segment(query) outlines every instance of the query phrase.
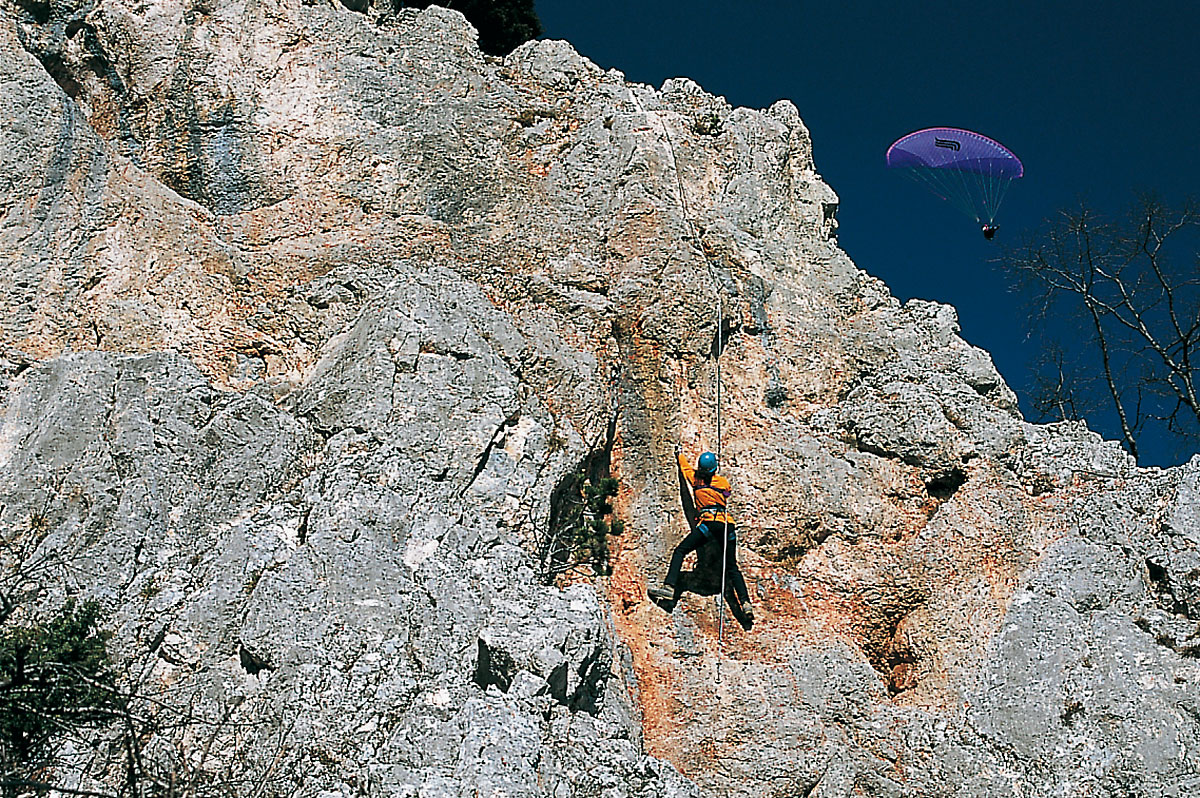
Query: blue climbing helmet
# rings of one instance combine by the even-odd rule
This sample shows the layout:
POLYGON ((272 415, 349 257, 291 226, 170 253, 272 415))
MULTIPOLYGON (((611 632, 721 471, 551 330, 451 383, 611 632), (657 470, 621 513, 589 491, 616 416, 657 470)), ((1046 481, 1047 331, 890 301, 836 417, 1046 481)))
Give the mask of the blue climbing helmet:
POLYGON ((699 456, 697 467, 698 471, 706 475, 713 475, 717 471, 718 463, 717 456, 712 452, 706 451, 699 456))

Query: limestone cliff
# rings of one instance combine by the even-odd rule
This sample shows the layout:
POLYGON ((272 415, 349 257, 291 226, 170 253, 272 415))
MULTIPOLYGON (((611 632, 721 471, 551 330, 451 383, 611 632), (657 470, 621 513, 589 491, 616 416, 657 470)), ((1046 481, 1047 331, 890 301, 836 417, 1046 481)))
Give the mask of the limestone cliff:
MULTIPOLYGON (((1185 796, 1200 789, 1200 463, 1146 471, 1080 425, 1028 425, 987 354, 958 339, 954 309, 922 301, 901 304, 836 247, 836 196, 815 171, 811 138, 792 104, 736 110, 683 78, 654 89, 597 68, 560 41, 530 42, 503 60, 482 55, 461 15, 287 0, 4 0, 0 36, 0 535, 3 582, 36 596, 35 614, 76 595, 100 599, 114 627, 112 647, 130 685, 196 723, 160 726, 144 742, 149 771, 187 775, 195 794, 434 796, 1185 796), (723 469, 731 478, 757 623, 718 630, 718 605, 703 572, 669 614, 644 596, 685 530, 671 448, 716 448, 716 365, 721 364, 723 469), (611 574, 543 583, 540 558, 564 480, 581 469, 619 479, 616 509, 626 529, 609 539, 611 574)), ((55 778, 72 789, 112 792, 122 777, 119 758, 100 756, 95 750, 65 749, 55 778)))

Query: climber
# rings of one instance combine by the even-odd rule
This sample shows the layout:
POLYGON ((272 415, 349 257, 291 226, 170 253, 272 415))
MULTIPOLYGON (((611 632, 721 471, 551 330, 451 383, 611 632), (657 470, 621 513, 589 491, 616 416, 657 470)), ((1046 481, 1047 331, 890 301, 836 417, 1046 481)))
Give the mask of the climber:
POLYGON ((736 530, 733 516, 726 510, 732 487, 726 478, 716 473, 718 467, 717 456, 711 452, 701 454, 694 470, 678 444, 675 448, 679 471, 691 487, 697 512, 697 524, 674 550, 666 578, 661 585, 650 588, 648 592, 651 598, 664 601, 673 601, 676 597, 676 588, 685 555, 712 542, 726 550, 725 567, 736 596, 735 611, 739 611, 748 623, 754 618, 745 581, 738 567, 736 557, 736 530), (723 545, 723 537, 728 534, 728 546, 723 545))

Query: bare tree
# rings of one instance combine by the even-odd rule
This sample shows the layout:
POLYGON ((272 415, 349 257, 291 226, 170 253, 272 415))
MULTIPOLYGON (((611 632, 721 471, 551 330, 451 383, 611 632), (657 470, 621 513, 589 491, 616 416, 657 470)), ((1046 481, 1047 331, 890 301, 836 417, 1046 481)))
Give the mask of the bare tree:
POLYGON ((1112 413, 1126 448, 1136 459, 1145 436, 1171 436, 1182 448, 1193 452, 1200 441, 1200 398, 1197 391, 1197 359, 1200 354, 1200 206, 1191 201, 1175 209, 1147 196, 1139 200, 1125 219, 1105 220, 1086 205, 1063 213, 1043 232, 1002 256, 1001 261, 1031 293, 1030 334, 1043 343, 1034 405, 1045 417, 1065 419, 1112 413))
POLYGON ((69 601, 53 613, 40 605, 65 563, 56 553, 36 553, 23 560, 19 556, 19 536, 0 531, 0 541, 17 554, 0 562, 0 798, 48 794, 102 798, 218 798, 288 793, 281 774, 294 721, 265 705, 252 706, 241 698, 215 699, 202 683, 163 687, 154 667, 158 660, 126 661, 119 670, 109 658, 104 613, 98 603, 69 601))

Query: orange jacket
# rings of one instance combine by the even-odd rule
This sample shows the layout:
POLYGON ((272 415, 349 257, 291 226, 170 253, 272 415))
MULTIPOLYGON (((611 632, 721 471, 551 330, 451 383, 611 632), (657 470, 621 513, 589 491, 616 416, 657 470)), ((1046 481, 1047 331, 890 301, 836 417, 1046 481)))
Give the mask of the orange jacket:
POLYGON ((694 502, 696 506, 698 521, 716 521, 731 525, 735 524, 733 517, 726 509, 731 492, 731 485, 725 477, 717 474, 710 477, 698 476, 695 469, 681 452, 677 456, 679 468, 688 483, 692 486, 694 502))

